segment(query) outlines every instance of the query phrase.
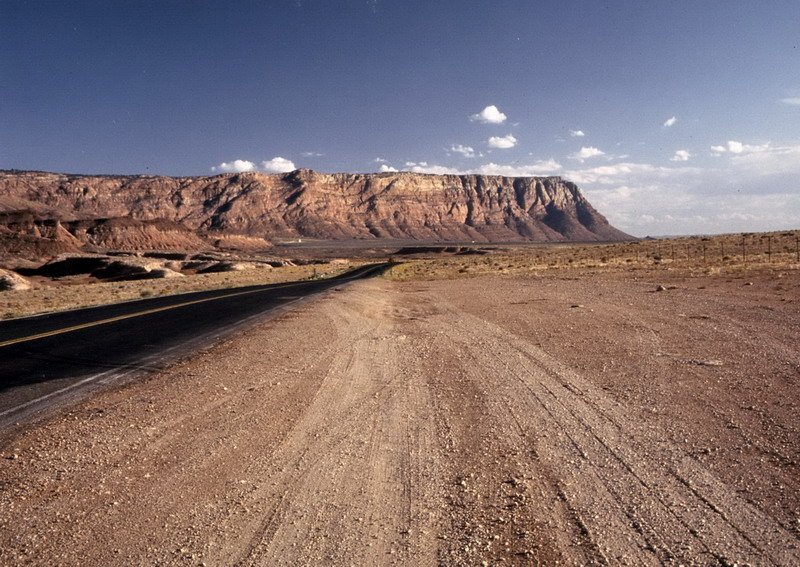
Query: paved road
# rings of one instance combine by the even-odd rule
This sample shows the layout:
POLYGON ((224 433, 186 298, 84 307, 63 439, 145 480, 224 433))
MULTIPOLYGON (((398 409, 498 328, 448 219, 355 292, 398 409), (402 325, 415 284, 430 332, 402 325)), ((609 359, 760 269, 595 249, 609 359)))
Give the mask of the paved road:
POLYGON ((111 381, 142 372, 157 370, 170 360, 215 341, 256 318, 308 296, 353 280, 371 276, 383 270, 388 264, 376 264, 352 270, 336 278, 182 294, 0 322, 0 427, 13 423, 54 404, 111 381))

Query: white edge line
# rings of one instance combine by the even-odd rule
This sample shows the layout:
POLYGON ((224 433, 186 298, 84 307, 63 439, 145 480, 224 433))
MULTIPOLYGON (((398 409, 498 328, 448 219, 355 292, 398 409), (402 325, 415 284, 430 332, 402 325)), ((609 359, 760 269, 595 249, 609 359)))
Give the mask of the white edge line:
MULTIPOLYGON (((84 384, 101 378, 109 374, 112 374, 119 371, 116 369, 112 369, 85 378, 77 382, 34 399, 4 411, 0 412, 0 417, 17 412, 51 397, 58 395, 84 384)), ((133 371, 133 369, 127 369, 118 376, 122 376, 133 371)))

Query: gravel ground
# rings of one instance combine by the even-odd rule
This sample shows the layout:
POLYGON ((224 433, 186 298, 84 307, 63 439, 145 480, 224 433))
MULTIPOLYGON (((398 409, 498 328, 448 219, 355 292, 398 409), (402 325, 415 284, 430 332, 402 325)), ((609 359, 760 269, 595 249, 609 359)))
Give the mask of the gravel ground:
POLYGON ((795 565, 800 563, 800 495, 798 413, 800 272, 796 271, 689 277, 665 273, 579 273, 573 270, 520 277, 487 277, 425 282, 364 281, 333 291, 273 321, 181 362, 164 373, 102 394, 40 424, 2 434, 0 448, 0 563, 27 565, 469 565, 604 564, 795 565))

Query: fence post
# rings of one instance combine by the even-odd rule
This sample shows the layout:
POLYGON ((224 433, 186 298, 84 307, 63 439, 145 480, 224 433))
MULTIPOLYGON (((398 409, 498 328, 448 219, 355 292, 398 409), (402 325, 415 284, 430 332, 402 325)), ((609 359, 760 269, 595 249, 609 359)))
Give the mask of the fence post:
POLYGON ((742 256, 743 262, 747 263, 746 262, 746 249, 745 238, 743 235, 742 240, 742 245, 741 243, 742 249, 742 256))

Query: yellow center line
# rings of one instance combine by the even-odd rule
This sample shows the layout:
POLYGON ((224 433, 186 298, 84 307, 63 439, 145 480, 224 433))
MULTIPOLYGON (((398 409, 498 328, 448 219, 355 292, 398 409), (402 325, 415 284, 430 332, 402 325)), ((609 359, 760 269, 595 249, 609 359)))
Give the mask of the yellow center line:
POLYGON ((194 300, 181 303, 118 316, 72 326, 28 336, 7 340, 0 343, 0 348, 24 342, 27 342, 43 338, 101 325, 132 318, 211 301, 233 297, 247 295, 299 285, 300 281, 294 283, 279 285, 263 289, 252 290, 232 293, 224 295, 194 300))

